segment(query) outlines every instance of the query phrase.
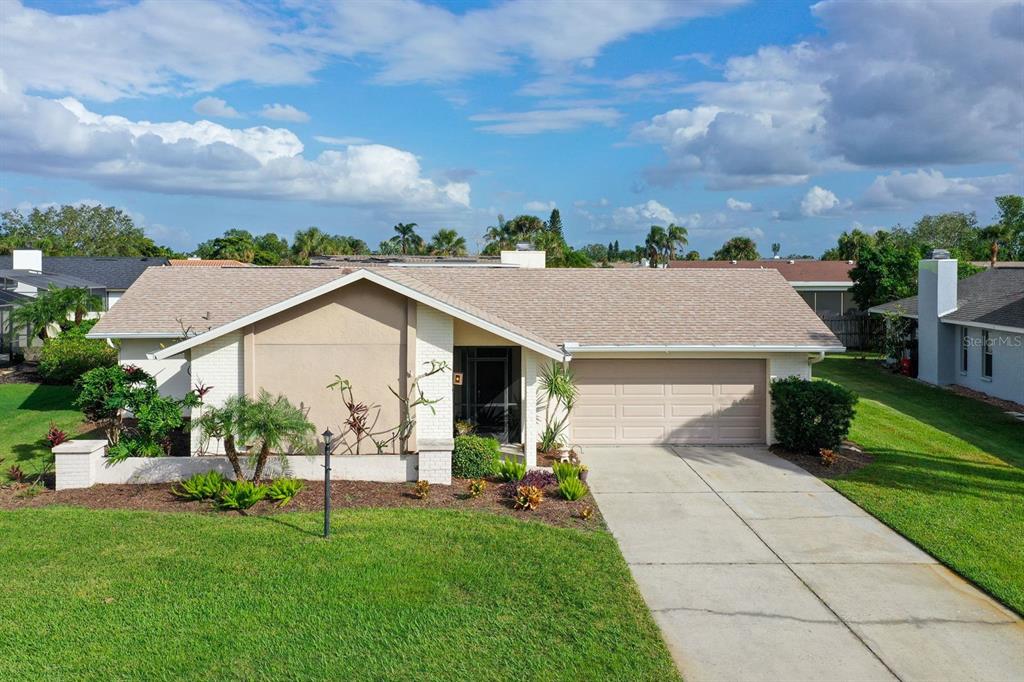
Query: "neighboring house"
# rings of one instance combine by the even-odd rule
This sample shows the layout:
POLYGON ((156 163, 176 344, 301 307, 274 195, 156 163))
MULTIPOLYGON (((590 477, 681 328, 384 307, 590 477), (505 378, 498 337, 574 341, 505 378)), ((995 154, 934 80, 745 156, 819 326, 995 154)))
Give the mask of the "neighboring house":
POLYGON ((203 259, 196 257, 190 257, 182 259, 170 259, 168 265, 175 267, 224 267, 228 266, 239 267, 248 267, 249 264, 239 261, 231 259, 203 259))
POLYGON ((463 256, 393 255, 348 255, 314 256, 310 258, 310 265, 318 267, 347 267, 370 266, 415 267, 491 267, 542 268, 546 267, 546 252, 533 250, 524 243, 521 248, 500 251, 500 256, 469 255, 463 256))
POLYGON ((121 362, 138 364, 156 375, 163 391, 179 395, 199 382, 211 388, 205 400, 218 405, 231 395, 268 390, 304 407, 319 431, 340 432, 345 413, 338 393, 326 387, 338 376, 351 380, 356 400, 381 407, 380 425, 398 424, 400 406, 390 389, 407 392, 411 377, 438 360, 453 370, 423 380, 418 387, 437 405, 419 407, 411 450, 420 452, 420 475, 443 481, 449 478, 454 419, 465 418, 510 443, 522 443, 526 462, 533 465, 543 413, 537 381, 546 363, 568 362, 580 392, 566 439, 571 445, 656 443, 761 444, 772 441, 768 384, 774 377, 811 376, 811 364, 827 353, 844 350, 836 338, 775 270, 540 269, 496 267, 383 267, 351 268, 156 268, 146 271, 89 336, 119 340, 121 362))
POLYGON ((854 261, 835 261, 768 259, 753 261, 671 261, 668 268, 706 269, 710 268, 761 269, 771 269, 780 272, 807 303, 819 316, 832 315, 844 315, 858 309, 849 290, 853 284, 849 274, 854 265, 854 261))
POLYGON ((168 259, 160 257, 55 257, 43 255, 40 250, 14 250, 13 255, 0 255, 0 270, 17 270, 67 276, 90 283, 91 288, 103 290, 96 293, 104 300, 104 309, 108 310, 118 301, 121 296, 148 267, 168 265, 168 259))
POLYGON ((920 261, 919 270, 918 295, 870 308, 871 313, 895 312, 916 322, 918 379, 937 385, 957 384, 996 397, 1024 404, 1024 267, 1001 267, 990 269, 959 281, 957 277, 957 261, 948 257, 948 252, 936 250, 931 258, 920 261))

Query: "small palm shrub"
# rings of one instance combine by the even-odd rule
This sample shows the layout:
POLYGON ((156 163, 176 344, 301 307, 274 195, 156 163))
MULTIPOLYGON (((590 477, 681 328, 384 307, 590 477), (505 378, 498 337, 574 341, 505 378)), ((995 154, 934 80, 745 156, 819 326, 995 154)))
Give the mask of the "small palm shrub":
POLYGON ((244 480, 226 482, 222 488, 216 500, 217 507, 222 510, 234 510, 243 511, 250 508, 257 503, 265 498, 267 493, 267 488, 263 485, 244 480))
POLYGON ((568 479, 579 479, 580 476, 581 466, 568 461, 564 462, 558 461, 552 462, 552 468, 555 476, 560 483, 568 479))
POLYGON ((454 447, 452 455, 452 476, 460 478, 479 478, 493 474, 495 461, 500 457, 500 445, 497 439, 472 435, 459 435, 454 440, 454 447))
POLYGON ((481 495, 486 490, 487 482, 482 479, 474 479, 469 482, 468 489, 468 493, 471 498, 475 498, 481 495))
POLYGON ((173 494, 184 499, 193 500, 211 500, 217 498, 226 482, 225 478, 219 471, 211 471, 204 473, 198 473, 182 481, 171 490, 173 494))
POLYGON ((526 475, 526 464, 515 460, 507 459, 502 459, 497 462, 496 469, 496 473, 501 480, 506 481, 519 481, 526 475))
POLYGON ((536 510, 540 505, 543 499, 543 491, 535 486, 518 486, 516 493, 514 507, 518 510, 536 510))
POLYGON ((844 387, 825 381, 809 381, 795 376, 772 382, 771 393, 773 405, 772 413, 776 439, 785 449, 795 452, 817 455, 821 449, 836 449, 847 435, 855 411, 856 395, 844 387))
POLYGON ((413 490, 413 495, 419 499, 423 500, 428 498, 430 491, 430 483, 425 480, 418 480, 413 490))
POLYGON ((267 488, 267 498, 277 503, 276 507, 284 507, 291 503, 298 494, 304 487, 304 482, 298 479, 286 478, 274 480, 267 488))
POLYGON ((569 501, 575 501, 580 499, 587 494, 588 490, 587 486, 577 478, 567 478, 559 482, 559 491, 564 498, 569 501))

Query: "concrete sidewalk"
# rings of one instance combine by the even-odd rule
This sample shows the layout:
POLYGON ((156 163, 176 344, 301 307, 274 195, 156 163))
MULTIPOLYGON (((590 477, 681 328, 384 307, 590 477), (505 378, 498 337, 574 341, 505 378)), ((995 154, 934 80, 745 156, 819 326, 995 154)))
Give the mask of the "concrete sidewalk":
POLYGON ((810 474, 762 448, 620 446, 585 450, 593 493, 687 682, 714 680, 1024 680, 1024 622, 810 474))

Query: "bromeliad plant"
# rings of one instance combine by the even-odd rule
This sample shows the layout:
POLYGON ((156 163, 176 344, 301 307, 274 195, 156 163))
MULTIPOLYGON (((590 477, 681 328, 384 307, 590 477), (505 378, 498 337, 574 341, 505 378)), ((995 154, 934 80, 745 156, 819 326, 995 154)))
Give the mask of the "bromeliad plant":
POLYGON ((282 478, 274 481, 268 486, 266 497, 275 502, 277 507, 284 507, 291 503, 298 494, 305 486, 304 482, 300 480, 291 478, 282 478))
POLYGON ((311 454, 315 449, 314 435, 316 428, 307 418, 306 412, 290 403, 284 396, 274 396, 262 389, 256 400, 245 395, 231 396, 219 407, 205 407, 199 417, 192 422, 192 426, 199 429, 206 443, 213 439, 222 441, 225 454, 231 465, 237 481, 247 480, 242 467, 240 448, 244 447, 253 471, 251 482, 259 483, 270 455, 274 453, 284 454, 288 453, 311 454))
POLYGON ((571 370, 564 364, 553 363, 544 367, 539 378, 540 395, 545 404, 545 425, 541 432, 538 447, 543 452, 555 452, 564 446, 564 435, 568 425, 571 412, 578 397, 578 390, 571 370))
POLYGON ((584 483, 577 478, 571 477, 560 481, 559 486, 559 491, 564 498, 569 501, 575 501, 580 499, 588 493, 588 487, 584 483))
POLYGON ((497 476, 503 481, 520 481, 526 474, 526 464, 515 460, 507 459, 497 461, 495 469, 497 476))
POLYGON ((187 479, 182 480, 171 492, 176 496, 184 499, 196 501, 217 499, 227 481, 219 471, 211 471, 204 473, 197 473, 187 479))
POLYGON ((401 452, 408 452, 409 440, 416 423, 415 416, 418 406, 426 406, 433 412, 434 406, 444 398, 428 398, 419 386, 421 380, 449 370, 448 362, 430 360, 424 372, 412 378, 404 396, 389 385, 389 390, 399 402, 400 423, 392 428, 378 428, 382 409, 380 405, 366 403, 356 399, 351 381, 338 375, 326 388, 338 390, 347 415, 342 424, 342 430, 336 442, 345 454, 360 454, 361 445, 366 439, 372 442, 378 455, 397 442, 401 452))

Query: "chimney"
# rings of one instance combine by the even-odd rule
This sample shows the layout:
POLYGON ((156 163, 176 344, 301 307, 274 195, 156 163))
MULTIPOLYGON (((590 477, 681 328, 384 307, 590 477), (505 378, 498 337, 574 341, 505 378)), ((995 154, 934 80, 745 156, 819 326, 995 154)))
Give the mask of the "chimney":
POLYGON ((34 249, 14 249, 12 257, 12 269, 17 270, 24 270, 42 272, 42 251, 34 249))
POLYGON ((941 317, 957 309, 958 301, 958 264, 956 259, 951 259, 948 251, 934 248, 929 257, 919 262, 918 283, 918 378, 929 383, 940 385, 953 383, 954 379, 957 338, 955 325, 941 323, 941 317))
POLYGON ((518 244, 516 250, 502 250, 500 254, 500 262, 505 265, 514 265, 524 269, 544 269, 546 266, 546 252, 542 250, 530 250, 528 244, 518 244))

